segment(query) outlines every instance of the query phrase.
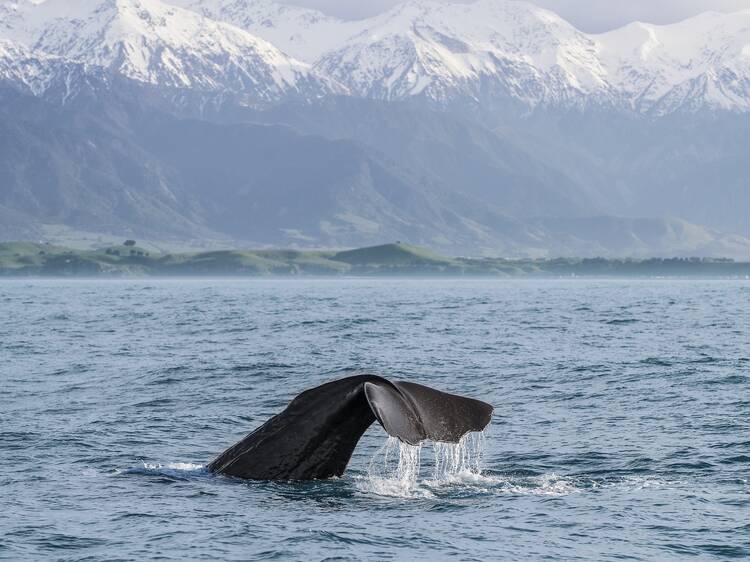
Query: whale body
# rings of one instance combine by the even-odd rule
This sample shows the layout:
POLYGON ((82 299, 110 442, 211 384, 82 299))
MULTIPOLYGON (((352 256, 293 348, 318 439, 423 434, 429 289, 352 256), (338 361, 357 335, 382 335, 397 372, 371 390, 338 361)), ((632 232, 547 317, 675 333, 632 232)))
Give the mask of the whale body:
POLYGON ((325 479, 342 475, 360 438, 373 422, 377 421, 389 435, 411 445, 416 445, 427 439, 439 442, 457 443, 467 433, 483 430, 490 423, 493 407, 485 402, 446 393, 411 382, 392 382, 377 375, 359 375, 327 383, 299 394, 284 410, 222 453, 207 466, 210 471, 244 479, 282 481, 325 479))

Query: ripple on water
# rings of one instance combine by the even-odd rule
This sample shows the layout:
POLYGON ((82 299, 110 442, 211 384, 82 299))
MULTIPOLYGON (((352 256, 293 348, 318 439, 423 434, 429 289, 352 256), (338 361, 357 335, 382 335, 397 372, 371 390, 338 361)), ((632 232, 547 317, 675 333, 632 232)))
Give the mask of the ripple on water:
POLYGON ((747 338, 750 318, 747 283, 580 281, 360 281, 134 281, 111 283, 45 281, 0 283, 2 378, 0 385, 0 502, 0 557, 12 560, 207 559, 563 559, 596 560, 731 559, 749 555, 747 511, 750 506, 750 415, 747 338), (420 382, 486 400, 496 406, 490 435, 480 447, 426 443, 416 452, 389 441, 377 424, 365 435, 344 478, 312 483, 250 483, 209 474, 204 463, 285 406, 299 391, 338 377, 365 371, 420 382))

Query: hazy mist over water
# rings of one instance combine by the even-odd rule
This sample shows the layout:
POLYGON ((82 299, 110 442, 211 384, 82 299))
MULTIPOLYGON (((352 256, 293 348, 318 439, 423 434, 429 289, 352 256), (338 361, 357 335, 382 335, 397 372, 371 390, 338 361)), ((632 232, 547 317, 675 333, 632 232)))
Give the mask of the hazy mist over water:
POLYGON ((363 280, 165 281, 10 281, 0 283, 0 456, 0 559, 119 560, 144 559, 372 559, 641 560, 726 559, 750 556, 750 421, 749 283, 738 281, 573 281, 363 280), (201 465, 279 410, 301 390, 356 372, 373 372, 487 400, 495 406, 495 417, 480 448, 482 472, 434 479, 436 453, 444 470, 446 451, 425 443, 420 452, 420 471, 408 485, 374 479, 371 468, 391 447, 379 425, 368 431, 343 479, 303 484, 246 483, 207 474, 201 465))

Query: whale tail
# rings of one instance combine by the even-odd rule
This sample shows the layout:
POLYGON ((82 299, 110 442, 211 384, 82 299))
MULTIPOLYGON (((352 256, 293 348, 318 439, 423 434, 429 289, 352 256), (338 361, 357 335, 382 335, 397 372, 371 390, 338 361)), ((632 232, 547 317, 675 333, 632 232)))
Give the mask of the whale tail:
POLYGON ((295 398, 287 408, 217 457, 207 468, 214 472, 252 480, 302 480, 323 479, 342 475, 360 438, 373 422, 378 421, 388 434, 412 445, 428 440, 456 443, 467 433, 484 429, 491 422, 492 406, 481 401, 450 394, 410 382, 392 382, 374 375, 360 375, 328 383, 306 391, 295 398))

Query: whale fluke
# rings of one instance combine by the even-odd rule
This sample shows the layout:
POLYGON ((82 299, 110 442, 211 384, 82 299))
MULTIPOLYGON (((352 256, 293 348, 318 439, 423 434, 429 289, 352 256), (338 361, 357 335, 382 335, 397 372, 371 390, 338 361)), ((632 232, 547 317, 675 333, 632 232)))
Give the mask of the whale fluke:
POLYGON ((449 394, 411 382, 392 382, 375 375, 360 375, 331 382, 306 391, 295 398, 284 411, 274 417, 224 452, 208 465, 209 471, 241 478, 256 480, 302 480, 323 479, 342 475, 360 438, 373 422, 378 421, 388 434, 412 445, 428 440, 456 443, 467 433, 482 430, 490 423, 493 407, 482 401, 449 394))
POLYGON ((458 443, 463 436, 470 432, 482 431, 490 422, 493 409, 489 404, 473 399, 449 394, 418 384, 407 382, 397 382, 385 385, 370 382, 366 382, 364 386, 365 395, 378 421, 390 435, 412 445, 416 445, 425 440, 450 443, 458 443))

